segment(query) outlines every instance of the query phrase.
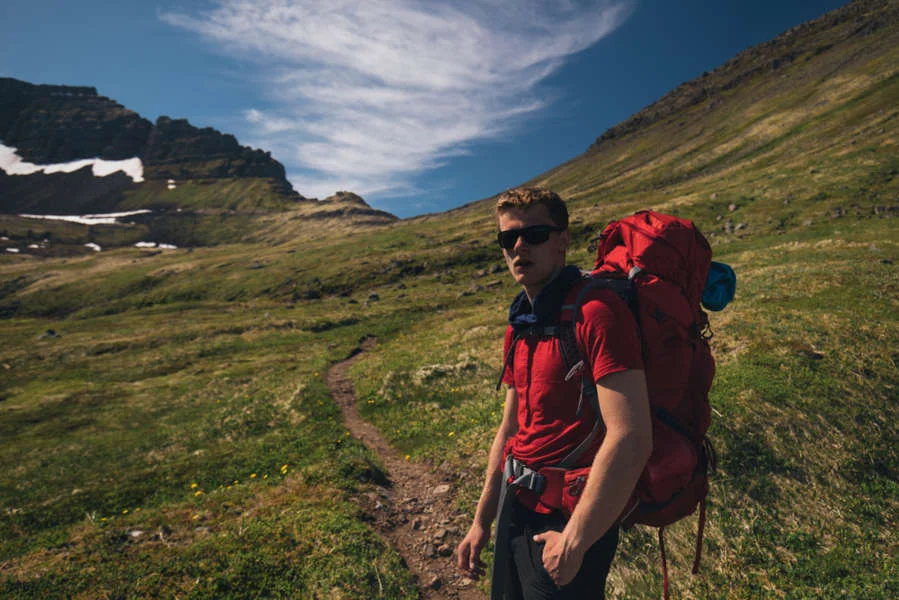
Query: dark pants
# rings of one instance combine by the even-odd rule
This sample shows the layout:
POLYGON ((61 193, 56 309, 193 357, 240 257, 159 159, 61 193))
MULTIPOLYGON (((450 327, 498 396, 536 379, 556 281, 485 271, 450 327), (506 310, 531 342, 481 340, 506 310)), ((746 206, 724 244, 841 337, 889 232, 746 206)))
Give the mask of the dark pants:
POLYGON ((511 511, 510 550, 513 570, 512 585, 519 581, 521 597, 525 600, 576 600, 581 599, 600 600, 604 598, 606 580, 618 545, 619 529, 615 526, 590 548, 586 553, 581 567, 573 581, 561 588, 557 587, 543 566, 542 559, 543 544, 533 541, 534 535, 550 530, 562 531, 565 525, 563 514, 557 512, 547 516, 536 513, 512 501, 511 511))

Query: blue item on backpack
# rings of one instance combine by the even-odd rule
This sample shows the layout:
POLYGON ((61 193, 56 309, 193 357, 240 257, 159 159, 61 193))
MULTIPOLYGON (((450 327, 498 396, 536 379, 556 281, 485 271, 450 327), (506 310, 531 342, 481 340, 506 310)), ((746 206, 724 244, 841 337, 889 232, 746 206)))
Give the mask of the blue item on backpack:
POLYGON ((736 286, 736 275, 733 269, 728 265, 723 263, 712 261, 704 287, 701 301, 703 306, 710 311, 719 311, 725 308, 734 297, 736 286))

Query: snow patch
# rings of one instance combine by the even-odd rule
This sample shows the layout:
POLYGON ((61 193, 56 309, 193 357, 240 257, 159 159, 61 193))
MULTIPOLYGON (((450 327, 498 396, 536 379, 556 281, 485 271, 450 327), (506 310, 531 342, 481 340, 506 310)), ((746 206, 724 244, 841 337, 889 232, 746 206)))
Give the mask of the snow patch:
POLYGON ((169 244, 152 242, 138 242, 134 244, 134 247, 141 248, 148 248, 171 249, 177 249, 177 246, 169 244))
POLYGON ((79 215, 48 215, 20 214, 19 216, 25 218, 55 220, 59 220, 89 225, 106 224, 116 224, 118 219, 134 215, 150 213, 153 211, 147 209, 140 210, 114 213, 79 215))
POLYGON ((0 168, 9 175, 26 175, 41 172, 48 174, 60 172, 70 173, 91 165, 93 174, 98 177, 104 177, 121 170, 136 183, 144 182, 142 161, 137 157, 113 161, 96 158, 82 159, 65 163, 38 165, 24 161, 17 153, 17 148, 5 146, 0 142, 0 168))
POLYGON ((21 251, 17 248, 13 248, 10 247, 6 248, 6 252, 11 253, 18 253, 21 251))
POLYGON ((99 252, 101 251, 101 247, 95 243, 91 242, 92 243, 88 243, 84 244, 84 246, 89 248, 95 251, 95 252, 99 252))

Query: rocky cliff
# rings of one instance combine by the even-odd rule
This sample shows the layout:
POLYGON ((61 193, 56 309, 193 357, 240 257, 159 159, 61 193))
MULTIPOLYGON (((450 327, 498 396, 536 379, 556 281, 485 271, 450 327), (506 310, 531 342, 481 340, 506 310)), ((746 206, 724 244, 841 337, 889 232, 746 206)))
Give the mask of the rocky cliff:
MULTIPOLYGON (((143 177, 151 186, 154 180, 206 180, 241 178, 264 178, 271 181, 270 189, 288 203, 303 199, 286 179, 284 167, 267 152, 240 145, 234 136, 209 128, 197 128, 184 119, 174 119, 163 116, 153 123, 89 87, 37 85, 9 78, 0 78, 0 142, 15 149, 24 161, 39 165, 64 163, 89 158, 120 160, 136 157, 143 163, 143 177)), ((122 194, 137 186, 127 177, 92 177, 88 168, 75 173, 37 174, 0 178, 0 211, 77 212, 87 209, 111 210, 122 198, 122 194)))
POLYGON ((41 164, 63 163, 82 158, 98 158, 116 160, 140 156, 152 129, 152 124, 134 112, 97 93, 96 88, 49 85, 35 85, 9 78, 0 78, 0 139, 5 145, 17 148, 19 156, 30 163, 41 164))

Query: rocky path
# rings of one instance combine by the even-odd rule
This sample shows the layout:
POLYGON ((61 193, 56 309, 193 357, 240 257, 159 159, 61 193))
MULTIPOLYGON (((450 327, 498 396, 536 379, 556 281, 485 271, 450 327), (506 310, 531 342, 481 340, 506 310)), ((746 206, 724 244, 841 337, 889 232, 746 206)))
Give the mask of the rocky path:
POLYGON ((332 366, 327 373, 327 384, 336 403, 340 406, 347 429, 377 455, 387 469, 391 485, 369 494, 365 500, 380 532, 400 554, 415 577, 425 599, 448 598, 464 600, 486 600, 485 596, 470 579, 463 576, 455 567, 455 549, 469 526, 468 517, 457 512, 452 506, 453 490, 451 477, 438 475, 426 466, 406 461, 380 434, 374 426, 360 418, 356 406, 357 401, 352 383, 347 376, 348 367, 375 341, 368 337, 351 357, 332 366))

